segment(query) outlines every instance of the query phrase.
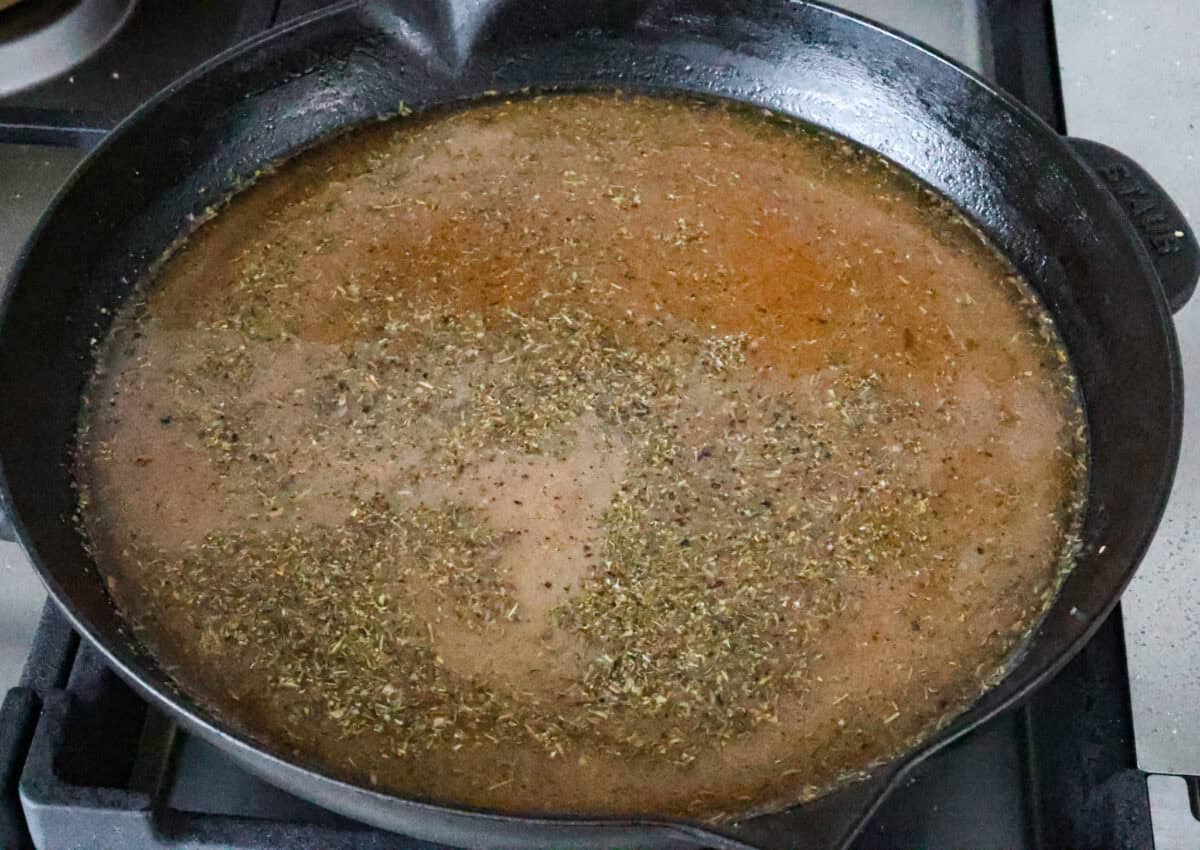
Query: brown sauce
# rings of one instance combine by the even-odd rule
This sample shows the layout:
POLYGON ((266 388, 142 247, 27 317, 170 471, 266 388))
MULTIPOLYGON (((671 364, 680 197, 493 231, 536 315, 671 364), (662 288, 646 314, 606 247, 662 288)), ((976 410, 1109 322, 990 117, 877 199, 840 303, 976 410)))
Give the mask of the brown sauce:
POLYGON ((403 794, 505 810, 683 813, 718 819, 796 801, 902 752, 967 706, 1002 670, 1069 568, 1085 473, 1085 433, 1069 369, 1051 323, 1014 271, 942 202, 871 154, 813 131, 719 105, 595 95, 564 95, 396 121, 344 137, 291 161, 233 200, 171 256, 104 343, 79 435, 80 515, 117 604, 184 689, 268 745, 340 775, 403 794))

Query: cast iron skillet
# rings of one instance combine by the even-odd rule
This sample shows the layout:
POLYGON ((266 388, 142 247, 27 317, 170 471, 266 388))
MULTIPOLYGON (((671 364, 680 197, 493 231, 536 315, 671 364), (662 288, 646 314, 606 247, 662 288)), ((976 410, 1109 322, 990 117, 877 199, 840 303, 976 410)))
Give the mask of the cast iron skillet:
POLYGON ((1148 545, 1169 492, 1179 447, 1182 405, 1181 371, 1169 309, 1182 307, 1196 284, 1198 248, 1177 209, 1139 168, 1105 147, 1062 138, 1012 99, 926 48, 852 16, 807 3, 778 0, 622 0, 397 0, 376 4, 344 3, 265 35, 213 61, 167 89, 112 132, 70 178, 26 246, 0 305, 0 496, 9 502, 13 531, 70 619, 148 699, 265 779, 331 809, 418 838, 460 845, 549 847, 678 846, 842 847, 885 795, 913 763, 1021 698, 1065 663, 1110 611, 1148 545), (718 828, 652 819, 514 816, 402 799, 340 781, 231 730, 176 689, 121 622, 74 529, 70 455, 81 390, 92 367, 91 345, 141 274, 209 206, 262 167, 343 128, 402 110, 529 88, 542 90, 598 87, 704 93, 751 103, 818 124, 881 152, 954 201, 1000 246, 1037 289, 1060 329, 1080 378, 1091 430, 1091 476, 1082 555, 1050 611, 1003 681, 915 753, 834 794, 784 812, 718 828))

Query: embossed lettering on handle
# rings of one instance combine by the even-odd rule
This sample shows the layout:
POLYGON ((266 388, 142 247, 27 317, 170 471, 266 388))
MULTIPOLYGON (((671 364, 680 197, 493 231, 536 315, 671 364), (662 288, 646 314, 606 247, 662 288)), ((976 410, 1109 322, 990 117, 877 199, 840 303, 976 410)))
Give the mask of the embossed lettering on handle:
POLYGON ((1071 138, 1067 141, 1104 182, 1138 232, 1154 265, 1171 309, 1176 312, 1186 303, 1195 290, 1200 272, 1200 249, 1195 236, 1179 208, 1161 186, 1135 162, 1114 149, 1088 140, 1071 138))
POLYGON ((1175 219, 1164 209, 1157 195, 1123 164, 1116 163, 1098 168, 1097 172, 1104 178, 1113 194, 1120 200, 1148 244, 1157 254, 1173 254, 1183 250, 1186 233, 1181 227, 1181 221, 1175 219))

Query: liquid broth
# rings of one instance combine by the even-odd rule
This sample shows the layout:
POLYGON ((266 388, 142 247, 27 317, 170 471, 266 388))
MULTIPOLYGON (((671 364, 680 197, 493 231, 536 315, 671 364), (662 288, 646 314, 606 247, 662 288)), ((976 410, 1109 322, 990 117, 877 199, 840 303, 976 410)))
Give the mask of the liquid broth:
POLYGON ((872 154, 817 132, 723 105, 602 95, 561 95, 403 119, 353 133, 296 158, 236 197, 173 254, 102 344, 79 435, 80 517, 116 603, 185 690, 266 744, 342 776, 407 795, 506 810, 686 814, 721 819, 806 798, 910 746, 966 707, 1002 670, 1070 567, 1085 475, 1085 433, 1070 371, 1051 322, 1013 269, 946 205, 872 154))

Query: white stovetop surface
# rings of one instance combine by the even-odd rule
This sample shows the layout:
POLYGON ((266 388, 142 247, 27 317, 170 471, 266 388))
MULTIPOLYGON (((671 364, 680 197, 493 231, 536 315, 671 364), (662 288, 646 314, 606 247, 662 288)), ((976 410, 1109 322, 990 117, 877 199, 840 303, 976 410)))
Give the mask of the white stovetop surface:
MULTIPOLYGON (((1053 0, 1067 122, 1071 133, 1107 143, 1134 157, 1156 177, 1182 207, 1194 229, 1200 225, 1200 8, 1191 0, 1053 0)), ((1195 300, 1175 317, 1185 373, 1185 420, 1182 456, 1170 502, 1154 542, 1122 602, 1138 766, 1151 773, 1200 775, 1200 299, 1195 300)), ((1200 825, 1192 815, 1183 781, 1173 776, 1151 776, 1149 782, 1156 850, 1200 847, 1200 825)))
MULTIPOLYGON (((1104 141, 1134 157, 1162 183, 1184 210, 1194 227, 1200 227, 1200 58, 1200 20, 1194 0, 1151 4, 1141 0, 1056 0, 1055 8, 1068 128, 1074 134, 1104 141)), ((1185 371, 1186 410, 1183 452, 1172 497, 1158 535, 1123 601, 1139 765, 1153 772, 1200 774, 1200 569, 1200 527, 1191 529, 1200 519, 1200 341, 1200 306, 1195 300, 1175 317, 1185 371)))

